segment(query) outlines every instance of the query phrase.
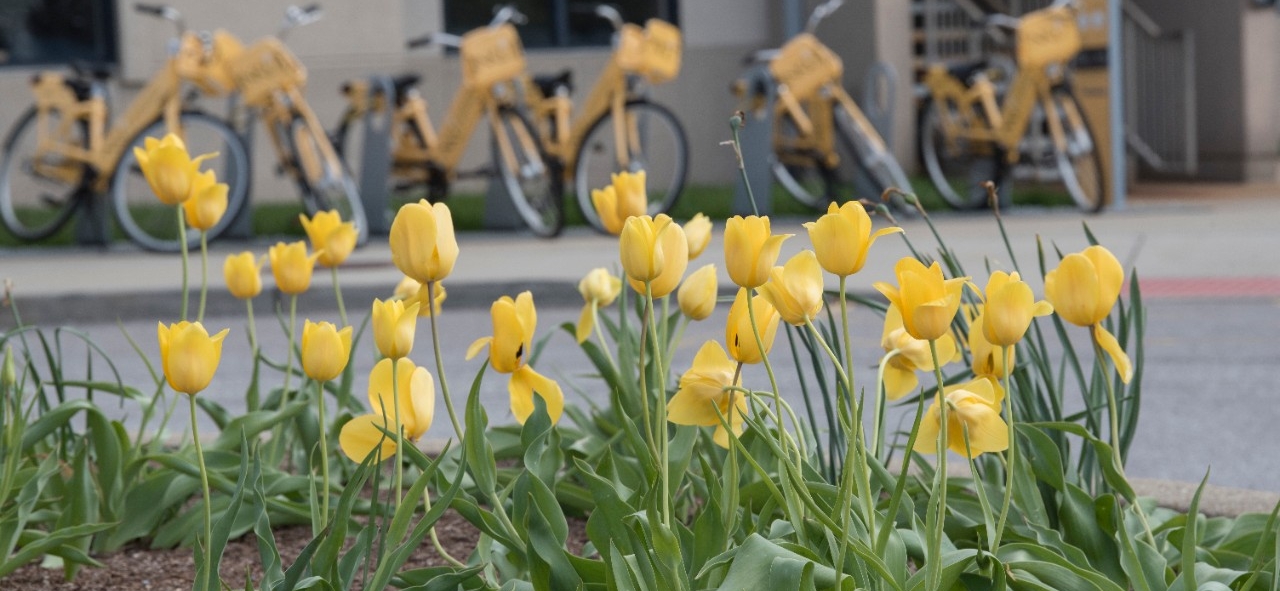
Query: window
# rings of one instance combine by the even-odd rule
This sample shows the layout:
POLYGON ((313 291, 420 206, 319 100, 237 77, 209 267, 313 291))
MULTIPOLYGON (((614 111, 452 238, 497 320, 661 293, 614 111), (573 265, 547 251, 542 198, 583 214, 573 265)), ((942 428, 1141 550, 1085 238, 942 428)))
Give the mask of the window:
MULTIPOLYGON (((490 23, 495 6, 512 4, 528 17, 528 22, 518 27, 525 48, 555 48, 609 45, 613 31, 608 22, 593 14, 594 7, 602 2, 597 0, 517 0, 513 2, 497 0, 445 0, 445 20, 447 33, 461 34, 490 23)), ((649 18, 659 18, 676 24, 675 0, 606 0, 618 8, 626 22, 642 23, 649 18)))
POLYGON ((0 65, 31 65, 69 62, 78 60, 103 63, 115 61, 115 24, 113 0, 5 0, 0 3, 0 65))

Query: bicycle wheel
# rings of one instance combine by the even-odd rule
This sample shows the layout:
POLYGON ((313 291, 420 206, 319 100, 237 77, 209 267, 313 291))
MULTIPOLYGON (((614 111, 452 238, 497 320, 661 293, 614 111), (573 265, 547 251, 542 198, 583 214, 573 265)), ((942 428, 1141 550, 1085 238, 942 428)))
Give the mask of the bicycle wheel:
POLYGON ((921 115, 919 129, 919 154, 922 165, 942 199, 952 208, 964 210, 983 206, 988 198, 982 184, 989 180, 1003 186, 1003 167, 999 164, 1000 152, 988 142, 972 142, 962 137, 956 137, 954 143, 949 143, 943 130, 941 116, 934 102, 929 101, 921 115))
POLYGON ((1100 211, 1105 203, 1105 194, 1101 158, 1083 113, 1073 95, 1065 87, 1053 90, 1052 103, 1061 123, 1065 138, 1065 146, 1053 145, 1056 164, 1065 188, 1080 209, 1092 213, 1100 211))
MULTIPOLYGON (((858 123, 852 113, 837 104, 834 117, 839 143, 843 145, 845 152, 850 153, 858 171, 872 183, 875 194, 866 196, 873 202, 878 202, 886 189, 894 188, 906 193, 914 193, 909 180, 896 158, 888 149, 884 141, 874 128, 868 128, 858 123)), ((890 198, 890 205, 899 212, 908 214, 917 212, 915 208, 907 203, 898 193, 890 198)))
POLYGON ((328 135, 322 130, 314 129, 303 116, 296 116, 290 121, 288 137, 291 154, 295 167, 294 172, 308 216, 323 211, 337 211, 343 221, 353 222, 357 232, 357 244, 363 244, 368 235, 368 224, 363 205, 354 181, 341 157, 336 160, 325 156, 332 147, 328 135))
MULTIPOLYGON (((64 225, 79 203, 77 192, 80 188, 86 171, 85 164, 51 152, 35 157, 39 139, 37 110, 32 106, 15 124, 4 144, 2 166, 0 170, 0 219, 8 230, 22 240, 34 241, 48 237, 64 225)), ((84 146, 86 138, 83 122, 68 127, 70 135, 59 140, 75 146, 84 146)), ((61 114, 57 111, 49 111, 49 130, 57 130, 61 121, 61 114)))
MULTIPOLYGON (((111 183, 112 206, 120 229, 138 245, 148 250, 170 252, 180 250, 175 209, 158 201, 147 182, 138 164, 133 147, 143 147, 146 137, 160 138, 170 131, 161 118, 139 132, 125 149, 116 165, 111 183)), ((216 152, 218 156, 205 162, 205 168, 216 171, 218 181, 228 185, 228 206, 223 218, 208 231, 209 238, 215 238, 222 233, 245 204, 250 176, 249 161, 242 139, 221 119, 197 112, 183 112, 179 120, 180 130, 171 130, 180 135, 192 156, 216 152)), ((199 231, 188 228, 186 238, 189 246, 199 245, 199 231)))
POLYGON ((543 237, 556 237, 563 229, 564 219, 561 185, 535 131, 523 114, 511 107, 503 106, 498 111, 499 126, 492 130, 491 155, 497 174, 519 215, 534 234, 543 237), (504 147, 509 147, 509 153, 505 153, 504 147))
POLYGON ((827 166, 820 155, 814 150, 797 148, 801 139, 800 131, 790 117, 783 116, 776 122, 774 154, 771 164, 772 173, 784 190, 801 203, 816 210, 825 211, 829 203, 842 193, 851 195, 853 190, 851 173, 842 182, 837 171, 827 166))
POLYGON ((578 148, 575 172, 575 190, 578 206, 586 220, 598 231, 605 231, 591 199, 591 190, 603 188, 611 183, 611 175, 620 172, 646 171, 647 213, 652 216, 670 211, 682 192, 688 168, 688 145, 685 131, 674 115, 664 106, 641 99, 627 101, 624 109, 626 137, 623 148, 627 152, 620 154, 615 135, 616 120, 608 111, 592 123, 578 148))

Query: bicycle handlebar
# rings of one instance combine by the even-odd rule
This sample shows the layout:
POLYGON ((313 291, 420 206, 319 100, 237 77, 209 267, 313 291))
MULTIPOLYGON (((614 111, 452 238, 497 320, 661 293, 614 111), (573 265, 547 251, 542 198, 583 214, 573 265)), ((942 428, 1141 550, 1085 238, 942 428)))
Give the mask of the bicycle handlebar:
POLYGON ((461 36, 447 33, 434 33, 411 39, 406 42, 406 47, 410 49, 414 49, 434 44, 456 49, 460 48, 462 39, 461 36))
POLYGON ((294 28, 307 25, 317 21, 323 17, 323 11, 321 5, 317 3, 313 3, 302 7, 295 5, 291 5, 286 8, 284 16, 277 33, 277 37, 283 39, 288 31, 294 28))
POLYGON ((805 26, 805 32, 813 33, 820 21, 824 19, 838 9, 844 2, 844 0, 827 0, 827 1, 815 7, 812 12, 805 26))
POLYGON ((513 5, 507 4, 495 6, 494 15, 489 24, 490 27, 495 27, 509 22, 518 25, 522 25, 527 23, 528 19, 526 15, 521 12, 513 5))
POLYGON ((133 6, 136 12, 172 22, 177 27, 179 36, 180 36, 187 30, 181 13, 177 9, 167 5, 155 4, 138 3, 133 6))

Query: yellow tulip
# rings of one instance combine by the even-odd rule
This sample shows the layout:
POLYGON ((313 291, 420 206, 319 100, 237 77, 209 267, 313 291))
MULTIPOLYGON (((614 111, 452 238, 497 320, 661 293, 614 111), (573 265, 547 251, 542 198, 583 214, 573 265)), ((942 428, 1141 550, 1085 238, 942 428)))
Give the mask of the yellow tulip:
POLYGON ((201 323, 181 321, 168 326, 158 322, 158 339, 163 371, 169 385, 176 391, 194 395, 205 389, 211 381, 220 361, 223 340, 228 332, 227 328, 210 337, 201 323))
POLYGON ((642 170, 635 173, 625 172, 611 174, 612 185, 616 192, 618 217, 624 221, 630 217, 648 214, 648 207, 646 177, 646 172, 642 170))
POLYGON ((552 424, 556 424, 563 413, 564 400, 563 393, 557 382, 539 374, 525 364, 512 372, 508 387, 512 412, 518 423, 523 424, 535 410, 534 393, 542 398, 552 424))
POLYGON ((152 190, 160 201, 168 205, 177 205, 188 199, 191 194, 193 179, 197 176, 200 163, 206 159, 214 157, 217 153, 203 154, 192 160, 183 142, 179 137, 171 133, 159 140, 150 137, 145 139, 145 149, 134 147, 134 154, 142 171, 152 190))
POLYGON ((611 274, 604 268, 596 268, 587 274, 578 284, 578 289, 584 300, 585 304, 580 315, 575 334, 578 344, 583 343, 590 335, 594 328, 596 312, 599 308, 610 305, 621 292, 621 279, 611 274))
MULTIPOLYGON (((680 225, 672 221, 668 221, 659 232, 658 242, 663 258, 662 272, 650 282, 650 288, 652 295, 655 299, 667 296, 677 288, 683 276, 689 261, 686 237, 680 225)), ((629 284, 637 293, 644 294, 644 283, 629 278, 629 284)), ((663 218, 671 219, 664 214, 659 214, 657 222, 662 223, 663 218)))
POLYGON ((712 441, 727 449, 729 442, 728 433, 721 422, 721 416, 730 425, 736 436, 743 432, 743 417, 749 408, 743 393, 726 389, 740 385, 740 375, 736 381, 737 363, 730 359, 718 342, 706 341, 696 354, 691 368, 680 377, 678 390, 667 404, 667 420, 673 424, 697 426, 716 426, 712 441))
POLYGON ((302 368, 311 379, 321 382, 334 379, 342 373, 346 366, 351 355, 352 330, 350 326, 338 330, 334 324, 327 322, 313 323, 309 319, 305 321, 300 344, 302 368))
POLYGON ((905 330, 917 339, 936 340, 949 332, 950 325, 959 308, 961 292, 968 277, 944 279, 939 263, 935 261, 928 268, 912 257, 903 257, 894 267, 899 286, 895 287, 883 282, 877 282, 872 285, 897 306, 902 315, 905 330))
POLYGON ((702 213, 696 213, 683 227, 688 245, 688 258, 692 260, 697 258, 709 244, 712 236, 713 225, 710 219, 702 213))
POLYGON ((412 361, 403 358, 397 360, 383 359, 371 370, 368 392, 373 413, 356 417, 344 425, 340 433, 339 442, 344 453, 354 461, 363 461, 374 449, 378 449, 378 461, 389 459, 396 451, 396 439, 383 431, 395 433, 397 398, 403 437, 410 441, 417 441, 430 427, 434 417, 435 394, 433 378, 426 368, 416 366, 412 361), (392 367, 395 363, 395 388, 392 381, 392 367))
POLYGON ((751 289, 761 286, 768 280, 768 276, 778 257, 782 242, 793 235, 771 235, 770 218, 754 216, 734 216, 726 222, 724 237, 725 260, 728 273, 732 281, 741 287, 751 289))
POLYGON ((318 263, 327 268, 339 266, 346 260, 355 248, 358 236, 353 222, 343 222, 338 211, 322 211, 309 218, 304 214, 300 214, 299 218, 315 252, 319 255, 318 263))
POLYGON ((378 454, 374 461, 379 462, 395 457, 396 441, 393 436, 386 435, 384 431, 394 434, 395 428, 393 420, 374 414, 356 416, 342 426, 339 436, 339 444, 344 454, 353 461, 362 462, 377 447, 378 454))
POLYGON ((380 353, 386 358, 397 359, 407 356, 412 349, 416 332, 416 323, 419 303, 413 302, 406 305, 406 301, 394 300, 383 301, 375 298, 372 307, 371 324, 375 343, 380 353))
POLYGON ((1003 377, 1007 368, 1011 369, 1015 361, 1015 349, 1014 345, 1001 346, 991 342, 987 337, 988 331, 985 313, 981 313, 970 322, 968 334, 968 345, 970 352, 973 373, 978 376, 984 376, 1003 377), (999 353, 1002 346, 1005 354, 999 353))
POLYGON ((206 171, 197 175, 192 179, 190 195, 182 204, 184 211, 186 222, 189 226, 202 231, 207 231, 218 223, 226 212, 228 205, 228 185, 216 182, 216 177, 213 171, 206 171))
POLYGON ((1018 273, 1007 274, 1001 271, 995 271, 989 280, 985 290, 984 316, 986 320, 983 324, 984 337, 992 344, 1002 346, 1011 346, 1021 340, 1034 317, 1052 313, 1053 307, 1044 301, 1035 301, 1029 286, 1021 280, 1018 273))
POLYGON ((424 284, 444 279, 451 273, 459 253, 450 210, 443 203, 429 204, 426 200, 402 206, 390 227, 389 242, 394 264, 406 275, 424 284))
POLYGON ((255 257, 253 253, 245 251, 238 254, 227 256, 224 265, 224 276, 228 290, 234 297, 241 299, 249 299, 258 295, 262 290, 261 269, 265 263, 266 257, 255 257))
POLYGON ((621 234, 619 244, 621 264, 628 278, 640 282, 653 281, 664 271, 665 259, 663 247, 664 242, 659 239, 661 234, 671 223, 671 218, 660 214, 657 219, 645 215, 627 218, 621 234))
POLYGON ((718 279, 715 264, 708 264, 688 276, 682 283, 677 293, 677 298, 681 311, 692 320, 703 320, 710 316, 715 307, 718 293, 718 279))
POLYGON ((391 298, 403 301, 407 304, 418 303, 418 317, 427 317, 440 314, 443 302, 447 299, 447 291, 443 284, 439 282, 435 283, 434 299, 430 306, 426 306, 426 301, 430 294, 424 285, 409 277, 404 277, 394 290, 391 298))
MULTIPOLYGON (((883 382, 886 398, 890 400, 896 400, 916 390, 919 383, 916 375, 916 371, 934 371, 935 367, 928 341, 914 338, 904 329, 902 316, 897 307, 891 305, 886 312, 881 344, 886 353, 890 353, 884 361, 883 382)), ((948 333, 935 341, 939 363, 944 366, 961 358, 961 353, 952 335, 948 333)))
POLYGON ((876 239, 889 234, 903 232, 900 227, 890 227, 871 232, 872 223, 862 204, 852 201, 839 205, 833 203, 829 204, 828 211, 815 222, 804 223, 822 269, 838 276, 845 277, 856 273, 862 269, 869 249, 876 239))
POLYGON ((747 304, 748 290, 744 288, 739 290, 730 309, 726 325, 726 341, 729 354, 736 360, 745 364, 761 363, 764 357, 771 349, 779 325, 780 317, 774 306, 761 296, 753 296, 752 303, 761 343, 757 343, 747 304), (763 344, 763 353, 759 345, 763 344))
POLYGON ((308 255, 306 242, 299 241, 288 244, 280 242, 270 248, 268 252, 272 272, 278 288, 285 294, 294 295, 305 292, 309 287, 317 254, 308 255))
POLYGON ((626 220, 632 217, 646 214, 646 205, 644 194, 639 195, 641 201, 636 201, 634 193, 627 193, 628 200, 622 200, 615 184, 600 189, 592 189, 591 194, 591 199, 602 225, 606 231, 614 235, 619 235, 624 227, 626 220))
POLYGON ((795 326, 803 326, 816 317, 823 305, 824 288, 821 268, 813 251, 804 250, 787 261, 784 266, 772 268, 769 281, 760 287, 760 294, 776 308, 783 321, 795 326))
POLYGON ((537 316, 532 295, 529 291, 521 292, 514 301, 508 296, 503 296, 491 305, 491 315, 494 329, 493 336, 479 338, 469 346, 466 357, 471 360, 484 346, 489 346, 489 363, 499 373, 512 373, 523 365, 532 346, 532 338, 536 328, 537 316))
MULTIPOLYGON (((1003 451, 1009 447, 1008 426, 1000 416, 1000 403, 992 383, 985 379, 976 379, 958 388, 946 390, 945 399, 948 406, 947 419, 947 448, 970 459, 983 453, 1003 451)), ((934 401, 922 418, 914 451, 922 453, 935 453, 941 427, 941 410, 939 406, 939 397, 935 397, 934 401)))
POLYGON ((1045 296, 1062 319, 1079 326, 1092 327, 1094 339, 1112 360, 1122 380, 1127 383, 1132 378, 1133 368, 1130 360, 1117 341, 1100 323, 1107 317, 1118 299, 1124 279, 1124 272, 1118 261, 1105 247, 1094 245, 1079 253, 1069 254, 1063 258, 1058 267, 1045 275, 1045 296))

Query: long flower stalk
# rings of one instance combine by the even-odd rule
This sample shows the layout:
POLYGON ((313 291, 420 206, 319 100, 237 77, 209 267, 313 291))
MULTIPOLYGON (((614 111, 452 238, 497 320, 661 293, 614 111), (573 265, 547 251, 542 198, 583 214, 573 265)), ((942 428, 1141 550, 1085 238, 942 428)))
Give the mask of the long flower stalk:
POLYGON ((197 322, 203 322, 206 307, 208 280, 208 238, 207 231, 201 230, 200 234, 201 258, 201 284, 197 318, 197 322))
MULTIPOLYGON (((456 434, 460 441, 463 434, 463 430, 455 412, 445 373, 440 343, 435 310, 431 309, 430 322, 434 354, 440 386, 447 411, 456 434)), ((435 301, 435 290, 436 282, 429 282, 427 286, 428 292, 428 299, 427 306, 433 306, 435 301)))
POLYGON ((208 474, 198 429, 195 395, 188 395, 192 433, 195 448, 200 472, 203 497, 204 520, 205 530, 205 542, 204 546, 205 552, 206 580, 216 580, 217 565, 213 563, 211 495, 208 474), (213 573, 212 577, 208 573, 213 573))
POLYGON ((180 205, 176 207, 177 215, 177 227, 178 231, 177 238, 180 244, 181 262, 181 289, 182 293, 181 304, 181 312, 180 319, 184 321, 188 320, 189 286, 188 271, 189 261, 188 248, 186 240, 186 227, 184 215, 184 208, 180 205))

